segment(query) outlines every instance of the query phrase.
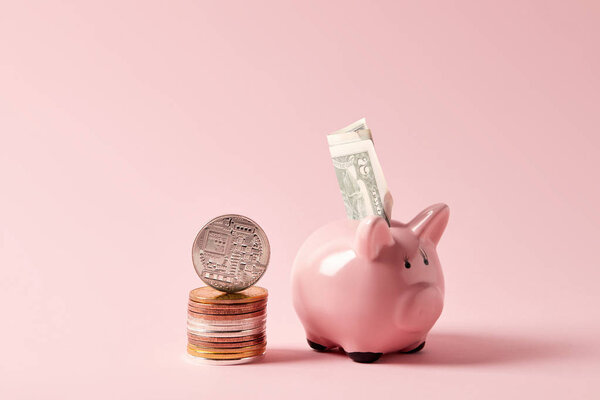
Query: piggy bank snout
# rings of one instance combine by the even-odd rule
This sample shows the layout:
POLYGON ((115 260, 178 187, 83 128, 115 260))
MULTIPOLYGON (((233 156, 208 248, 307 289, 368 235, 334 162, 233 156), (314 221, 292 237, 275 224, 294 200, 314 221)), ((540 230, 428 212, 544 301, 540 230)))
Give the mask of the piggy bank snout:
POLYGON ((442 312, 443 304, 443 294, 439 288, 429 283, 419 283, 410 286, 405 293, 401 293, 396 312, 396 323, 402 329, 408 331, 427 331, 433 326, 442 312))

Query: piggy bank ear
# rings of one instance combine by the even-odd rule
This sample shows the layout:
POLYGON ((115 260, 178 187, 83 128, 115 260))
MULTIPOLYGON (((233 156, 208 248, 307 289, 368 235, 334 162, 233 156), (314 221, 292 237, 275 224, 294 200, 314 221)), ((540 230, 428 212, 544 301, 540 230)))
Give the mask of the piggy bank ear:
POLYGON ((394 240, 389 227, 383 218, 378 216, 370 216, 361 220, 358 227, 355 235, 353 248, 358 255, 371 260, 375 259, 379 254, 382 248, 386 246, 391 246, 394 242, 394 240))
POLYGON ((429 207, 424 210, 413 219, 408 225, 413 232, 421 239, 429 239, 436 245, 437 245, 443 233, 448 221, 449 215, 449 209, 447 205, 442 203, 440 203, 429 207))

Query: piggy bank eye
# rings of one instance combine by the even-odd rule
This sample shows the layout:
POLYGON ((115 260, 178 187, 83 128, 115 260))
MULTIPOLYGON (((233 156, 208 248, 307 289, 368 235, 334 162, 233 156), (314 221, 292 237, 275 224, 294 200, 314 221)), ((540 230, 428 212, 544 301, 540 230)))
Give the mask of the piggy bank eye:
POLYGON ((425 251, 421 248, 419 248, 419 250, 423 258, 424 262, 425 265, 429 265, 428 257, 425 251))
POLYGON ((410 267, 411 269, 411 265, 409 261, 407 260, 405 260, 404 264, 405 268, 409 269, 410 267))

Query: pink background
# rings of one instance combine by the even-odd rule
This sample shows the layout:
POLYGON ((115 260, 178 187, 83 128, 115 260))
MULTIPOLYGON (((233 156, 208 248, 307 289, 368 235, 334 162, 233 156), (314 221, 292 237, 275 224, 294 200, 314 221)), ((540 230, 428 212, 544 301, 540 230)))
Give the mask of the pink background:
POLYGON ((423 2, 96 2, 0 2, 0 221, 2 233, 0 260, 0 398, 210 398, 223 393, 245 398, 432 398, 449 397, 499 399, 526 397, 598 398, 600 390, 592 380, 600 374, 599 158, 600 142, 600 6, 595 1, 423 2), (292 307, 289 284, 292 260, 303 239, 323 222, 345 216, 324 135, 366 115, 395 202, 394 217, 405 221, 430 203, 449 203, 452 218, 438 249, 447 280, 446 308, 421 354, 387 356, 375 365, 359 365, 342 356, 310 352, 292 307), (268 354, 262 363, 235 367, 198 367, 183 362, 187 291, 201 284, 191 264, 190 249, 196 232, 209 219, 223 213, 244 213, 263 225, 272 245, 271 263, 260 284, 269 289, 268 354))

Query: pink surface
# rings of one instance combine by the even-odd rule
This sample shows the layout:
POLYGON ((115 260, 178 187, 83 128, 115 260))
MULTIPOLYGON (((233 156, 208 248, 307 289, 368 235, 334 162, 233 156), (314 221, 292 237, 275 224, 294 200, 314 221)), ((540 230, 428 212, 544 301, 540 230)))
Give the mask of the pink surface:
POLYGON ((598 398, 600 391, 593 379, 600 375, 599 207, 600 93, 600 8, 597 2, 269 2, 95 2, 1 2, 0 7, 0 318, 0 398, 209 398, 225 393, 248 398, 387 398, 391 397, 446 398, 598 398), (445 308, 421 354, 392 356, 372 365, 355 364, 346 358, 309 352, 291 302, 290 277, 293 258, 304 238, 326 220, 345 217, 324 134, 366 115, 394 202, 394 218, 406 221, 426 205, 442 201, 449 205, 453 215, 438 249, 446 280, 445 308), (197 367, 183 362, 187 292, 201 283, 190 262, 190 248, 197 230, 214 215, 238 212, 254 219, 267 231, 272 248, 271 263, 260 284, 269 288, 268 353, 263 363, 229 368, 197 367))

